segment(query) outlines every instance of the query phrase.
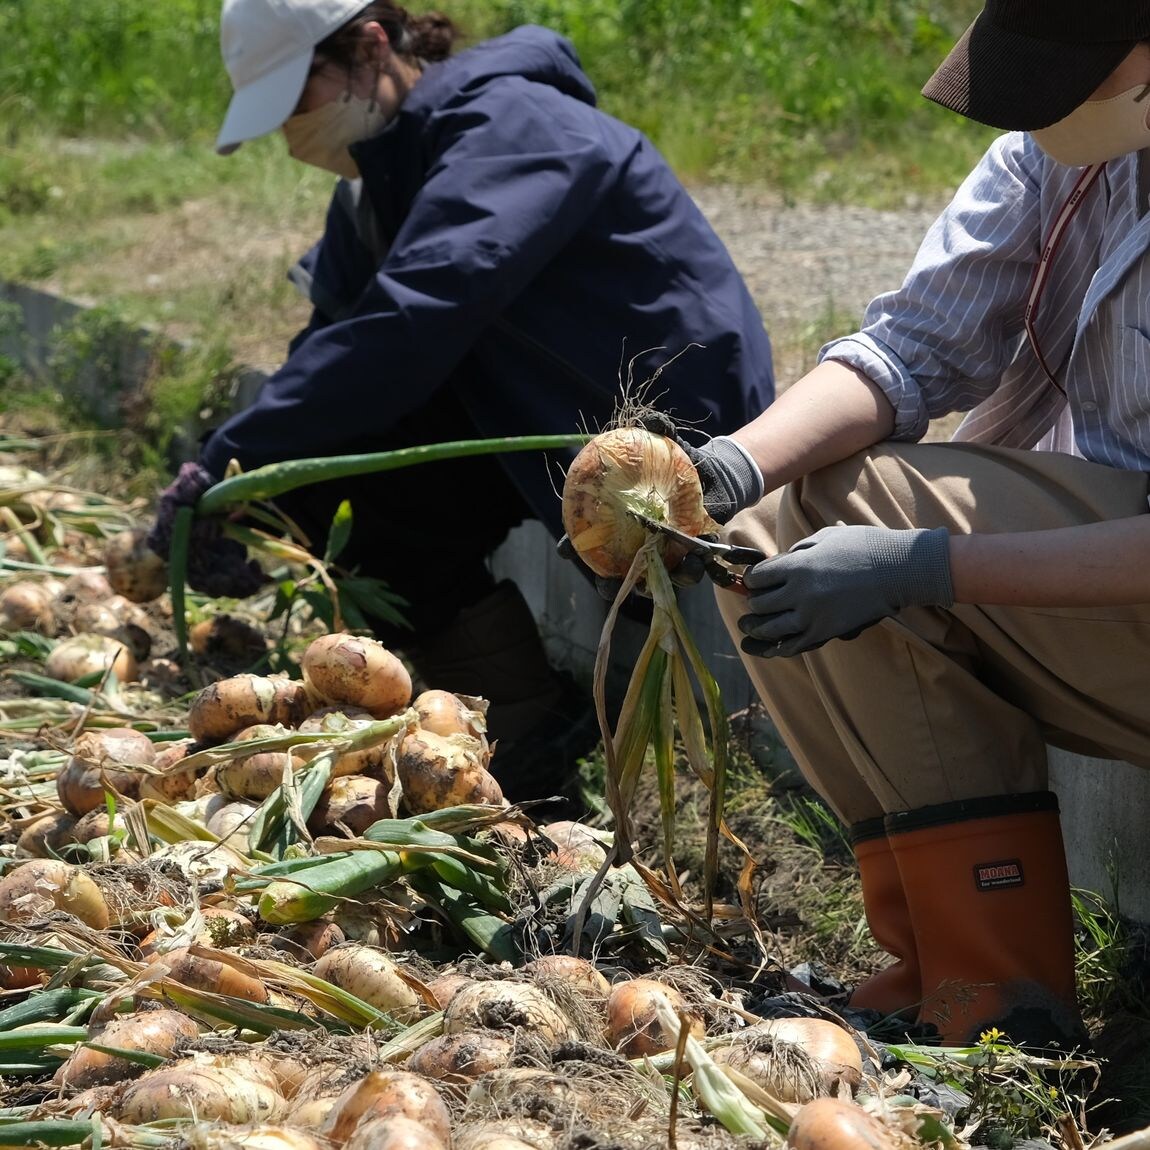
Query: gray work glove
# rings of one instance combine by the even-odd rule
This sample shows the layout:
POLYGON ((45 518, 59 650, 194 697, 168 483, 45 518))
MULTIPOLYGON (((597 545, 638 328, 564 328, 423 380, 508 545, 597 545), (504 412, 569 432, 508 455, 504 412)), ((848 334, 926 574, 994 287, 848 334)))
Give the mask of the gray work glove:
MULTIPOLYGON (((242 544, 223 535, 219 520, 198 517, 192 522, 186 579, 193 589, 214 597, 244 598, 256 593, 269 580, 257 563, 249 558, 242 544)), ((157 506, 156 519, 146 538, 148 547, 167 561, 169 557, 176 513, 183 507, 194 508, 203 494, 217 482, 199 463, 189 462, 182 465, 174 481, 162 492, 157 506)))
POLYGON ((835 526, 824 528, 783 554, 752 567, 745 576, 750 614, 739 618, 743 652, 760 657, 791 656, 816 649, 834 638, 854 638, 868 627, 910 605, 952 606, 954 601, 949 558, 949 534, 946 528, 898 530, 872 526, 835 526))
MULTIPOLYGON (((673 421, 662 412, 649 412, 640 417, 639 424, 650 432, 674 439, 694 465, 701 481, 705 510, 717 523, 724 524, 742 509, 759 501, 764 493, 764 481, 761 471, 746 450, 728 437, 715 437, 701 447, 696 447, 679 438, 673 421)), ((705 574, 700 557, 688 555, 671 574, 674 582, 682 587, 697 584, 705 574)), ((621 580, 595 576, 595 585, 602 598, 613 602, 618 592, 621 580)), ((555 548, 561 558, 578 561, 568 536, 564 533, 555 548)))

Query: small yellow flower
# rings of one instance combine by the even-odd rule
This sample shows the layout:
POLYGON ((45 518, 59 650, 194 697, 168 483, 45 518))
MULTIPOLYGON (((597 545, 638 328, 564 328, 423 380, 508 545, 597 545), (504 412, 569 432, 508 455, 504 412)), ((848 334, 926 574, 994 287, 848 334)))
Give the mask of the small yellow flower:
POLYGON ((999 1042, 1003 1037, 1003 1035, 996 1026, 980 1033, 980 1043, 985 1044, 991 1044, 999 1042))

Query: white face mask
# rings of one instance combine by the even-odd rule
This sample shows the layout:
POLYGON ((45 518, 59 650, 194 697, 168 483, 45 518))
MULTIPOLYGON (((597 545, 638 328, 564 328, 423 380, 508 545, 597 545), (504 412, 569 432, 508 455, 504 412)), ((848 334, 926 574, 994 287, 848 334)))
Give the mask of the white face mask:
POLYGON ((1083 166, 1104 162, 1150 146, 1150 128, 1147 124, 1147 116, 1150 111, 1150 86, 1140 84, 1116 96, 1103 100, 1084 102, 1063 119, 1048 127, 1031 131, 1031 135, 1040 148, 1056 161, 1069 166, 1083 166))
POLYGON ((357 165, 348 151, 348 145, 373 136, 385 127, 389 119, 375 101, 353 96, 334 100, 310 111, 293 115, 282 126, 290 154, 299 161, 336 173, 348 179, 356 179, 360 175, 357 165))

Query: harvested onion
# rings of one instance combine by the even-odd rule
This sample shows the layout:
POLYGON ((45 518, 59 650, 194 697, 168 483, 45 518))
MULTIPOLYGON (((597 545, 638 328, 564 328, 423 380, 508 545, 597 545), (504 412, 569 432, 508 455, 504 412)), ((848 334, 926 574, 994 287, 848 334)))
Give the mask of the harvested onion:
POLYGON ((410 675, 401 660, 379 642, 370 638, 338 633, 319 637, 310 644, 302 656, 301 665, 305 679, 316 696, 327 703, 344 703, 364 708, 377 718, 385 718, 395 714, 409 704, 412 688, 410 675))
POLYGON ((199 741, 207 743, 221 742, 247 727, 263 723, 293 727, 306 716, 310 708, 307 690, 302 683, 278 676, 263 677, 250 674, 241 674, 213 683, 198 693, 189 710, 187 723, 191 735, 199 741))
POLYGON ((337 1145, 343 1143, 364 1123, 373 1119, 403 1117, 424 1126, 445 1146, 450 1145, 451 1131, 450 1113, 435 1087, 429 1080, 411 1072, 400 1070, 377 1070, 370 1073, 343 1091, 320 1131, 337 1145))
MULTIPOLYGON (((570 466, 563 488, 562 522, 576 552, 593 571, 602 576, 621 577, 627 573, 636 554, 651 535, 630 513, 635 511, 695 536, 713 526, 704 508, 701 484, 691 460, 673 440, 635 427, 619 428, 600 434, 584 446, 570 466)), ((686 552, 679 544, 665 538, 658 544, 668 567, 674 567, 686 552)))
POLYGON ((701 1018, 689 1009, 681 993, 669 985, 650 979, 635 979, 615 985, 612 989, 607 1004, 609 1037, 612 1045, 630 1058, 656 1054, 674 1048, 678 1038, 678 1033, 667 1033, 659 1021, 656 1004, 664 997, 678 1014, 687 1016, 689 1023, 689 1033, 696 1038, 704 1037, 704 1026, 701 1018))
POLYGON ((792 1121, 787 1134, 786 1146, 794 1150, 891 1150, 902 1141, 893 1137, 878 1120, 857 1104, 830 1098, 820 1098, 807 1103, 800 1108, 792 1121))
POLYGON ((399 1113, 385 1117, 370 1119, 357 1128, 344 1144, 344 1150, 446 1150, 446 1143, 424 1124, 405 1117, 399 1113))
POLYGON ((539 1036, 552 1045, 580 1038, 577 1026, 557 1004, 541 989, 530 983, 506 980, 493 980, 472 983, 460 989, 452 998, 444 1013, 444 1033, 449 1034, 485 1029, 501 1031, 519 1028, 539 1036))
POLYGON ((203 1121, 219 1121, 238 1124, 264 1122, 276 1118, 286 1106, 271 1073, 254 1062, 234 1063, 228 1067, 198 1065, 189 1060, 149 1071, 129 1086, 120 1100, 116 1115, 121 1120, 135 1125, 167 1119, 197 1119, 203 1121))
POLYGON ((50 635, 55 629, 56 621, 52 606, 52 596, 43 584, 29 580, 22 580, 8 586, 0 596, 0 631, 34 630, 50 635))
POLYGON ((509 1065, 515 1053, 515 1045, 512 1040, 492 1031, 464 1031, 435 1038, 425 1043, 410 1056, 407 1065, 410 1070, 431 1079, 457 1084, 472 1080, 488 1072, 509 1065))
POLYGON ((499 804, 503 802, 502 790, 494 776, 486 769, 487 753, 486 743, 466 735, 441 736, 422 730, 417 730, 405 736, 400 744, 397 761, 397 770, 407 808, 417 814, 459 805, 474 804, 499 804))
POLYGON ((110 924, 109 908, 99 887, 81 868, 56 859, 31 859, 8 872, 0 881, 0 922, 11 923, 29 922, 57 910, 71 914, 96 930, 107 930, 110 924))
POLYGON ((66 682, 73 682, 91 675, 106 674, 110 669, 121 683, 134 682, 138 677, 138 663, 132 651, 122 641, 103 635, 81 633, 60 641, 45 659, 44 670, 49 677, 66 682))
MULTIPOLYGON (((100 1046, 141 1052, 166 1058, 172 1054, 180 1040, 192 1040, 199 1036, 199 1028, 191 1018, 173 1010, 159 1009, 114 1018, 91 1039, 100 1046)), ((73 1090, 82 1090, 93 1086, 114 1083, 143 1073, 142 1065, 85 1045, 79 1045, 56 1071, 53 1082, 73 1090)))
POLYGON ((104 554, 104 564, 108 583, 115 592, 136 603, 148 602, 157 598, 168 588, 168 576, 167 563, 146 544, 146 529, 136 528, 117 533, 108 540, 104 554))
POLYGON ((328 951, 316 962, 314 969, 315 974, 392 1016, 399 1022, 413 1022, 423 1011, 424 1003, 420 995, 401 975, 394 961, 384 952, 368 946, 351 945, 328 951))

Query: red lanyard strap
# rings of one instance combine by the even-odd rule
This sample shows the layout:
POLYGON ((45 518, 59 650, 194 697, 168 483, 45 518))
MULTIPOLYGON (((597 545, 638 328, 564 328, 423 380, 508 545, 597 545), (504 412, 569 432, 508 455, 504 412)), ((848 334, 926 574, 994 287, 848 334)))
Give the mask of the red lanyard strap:
POLYGON ((1071 221, 1106 165, 1099 163, 1085 168, 1057 214, 1049 233, 1033 276, 1024 315, 1025 330, 1039 364, 1050 382, 1065 396, 1065 390, 1050 370, 1037 338, 1035 323, 1040 301, 1047 285, 1052 268, 1053 262, 1071 221))

